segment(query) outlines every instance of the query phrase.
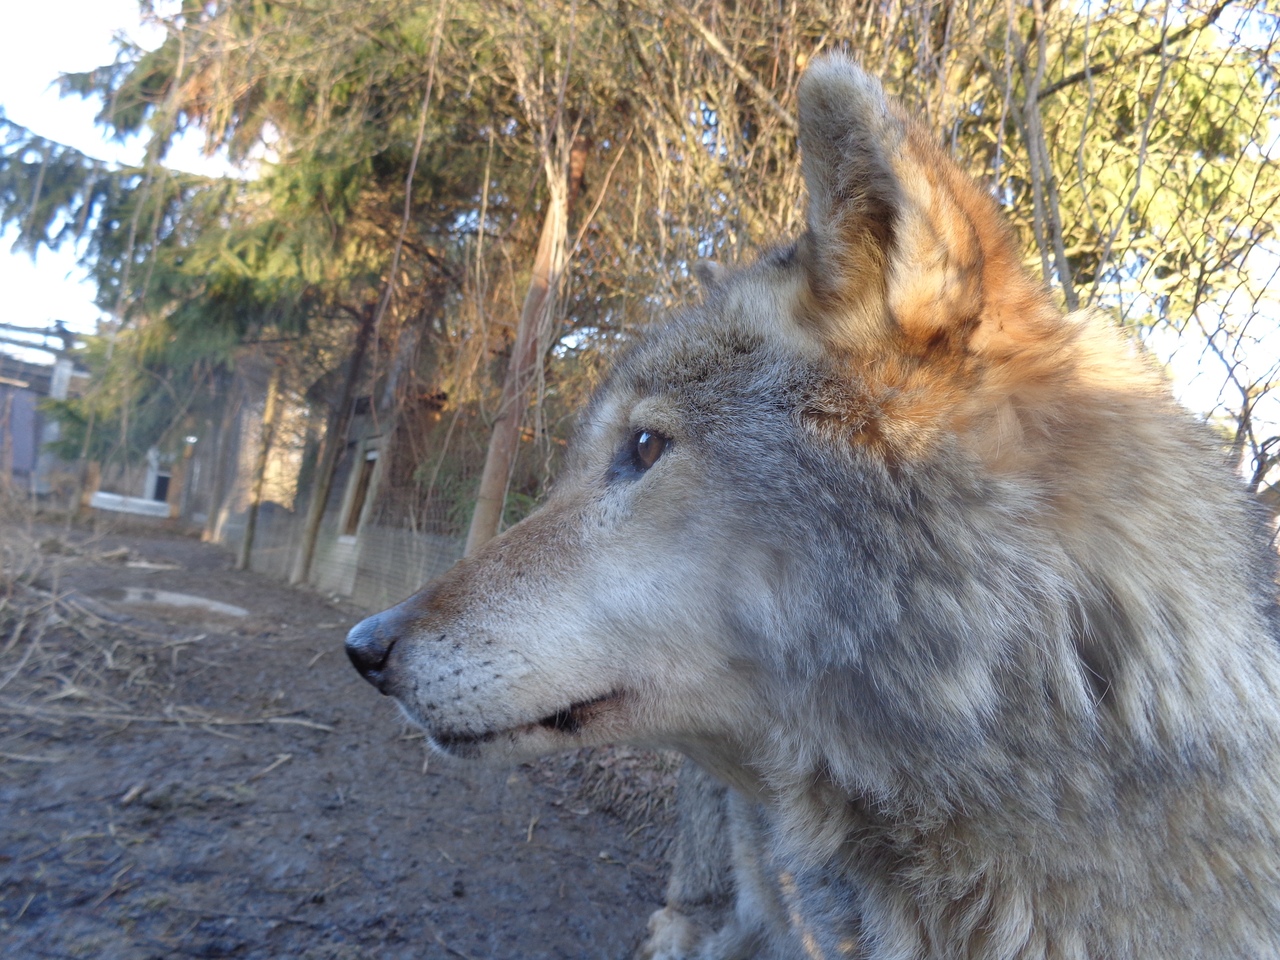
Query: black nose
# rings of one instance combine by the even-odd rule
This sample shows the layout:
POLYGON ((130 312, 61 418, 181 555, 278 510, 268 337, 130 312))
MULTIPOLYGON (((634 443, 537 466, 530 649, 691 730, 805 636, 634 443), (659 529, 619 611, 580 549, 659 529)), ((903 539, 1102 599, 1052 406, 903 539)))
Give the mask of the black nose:
POLYGON ((360 674, 381 691, 385 693, 385 669, 388 657, 398 638, 388 627, 384 614, 376 614, 360 622, 351 629, 346 638, 345 647, 350 660, 360 674))

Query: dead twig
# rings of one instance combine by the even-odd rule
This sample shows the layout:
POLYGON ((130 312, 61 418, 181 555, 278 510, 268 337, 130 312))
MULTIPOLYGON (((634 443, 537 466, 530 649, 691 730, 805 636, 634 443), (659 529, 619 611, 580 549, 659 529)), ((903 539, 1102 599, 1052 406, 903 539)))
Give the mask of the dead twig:
POLYGON ((437 944, 448 953, 463 960, 474 960, 470 955, 453 947, 445 941, 440 933, 428 918, 427 923, 429 924, 432 937, 437 944))
POLYGON ((121 885, 119 881, 127 872, 133 868, 134 864, 130 863, 117 872, 112 878, 110 886, 92 905, 95 908, 101 906, 106 900, 119 893, 127 892, 130 889, 138 885, 139 881, 132 883, 121 885))
POLYGON ((0 751, 0 759, 16 762, 37 763, 57 763, 62 761, 66 757, 60 756, 42 756, 12 753, 0 751))
POLYGON ((38 646, 38 640, 34 637, 20 658, 18 662, 3 678, 0 678, 0 689, 6 687, 27 665, 38 646))
POLYGON ((29 612, 25 609, 20 612, 16 623, 4 647, 0 652, 0 656, 8 654, 14 647, 17 643, 28 622, 29 612))
POLYGON ((20 920, 35 899, 36 894, 32 893, 27 898, 22 907, 10 922, 15 923, 20 920))
POLYGON ((250 783, 262 778, 289 761, 293 758, 293 754, 278 754, 273 762, 262 770, 246 778, 245 783, 250 783))
POLYGON ((246 726, 270 724, 299 726, 324 732, 334 732, 331 726, 302 718, 284 715, 250 718, 221 717, 216 715, 164 716, 85 709, 79 710, 53 709, 0 698, 0 712, 9 714, 64 722, 72 720, 88 720, 117 723, 153 723, 186 726, 246 726))

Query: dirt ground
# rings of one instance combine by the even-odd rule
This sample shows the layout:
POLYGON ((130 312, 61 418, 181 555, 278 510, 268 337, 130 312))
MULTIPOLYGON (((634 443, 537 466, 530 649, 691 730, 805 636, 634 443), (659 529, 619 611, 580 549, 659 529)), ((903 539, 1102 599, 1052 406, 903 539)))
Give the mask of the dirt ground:
POLYGON ((229 553, 187 537, 151 531, 127 535, 10 524, 0 527, 7 576, 0 584, 0 957, 17 958, 359 958, 626 958, 634 950, 661 895, 660 808, 625 821, 601 810, 601 797, 619 788, 584 790, 581 773, 596 761, 582 757, 499 771, 461 768, 426 755, 422 741, 348 664, 341 641, 362 610, 233 569, 229 553), (190 595, 243 608, 248 614, 169 605, 175 598, 141 589, 190 595))

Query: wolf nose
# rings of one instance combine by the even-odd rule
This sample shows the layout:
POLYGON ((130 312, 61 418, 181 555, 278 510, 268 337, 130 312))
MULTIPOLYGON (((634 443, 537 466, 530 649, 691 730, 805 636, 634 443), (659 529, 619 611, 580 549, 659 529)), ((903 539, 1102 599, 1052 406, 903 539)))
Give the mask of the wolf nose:
POLYGON ((396 634, 389 630, 382 614, 376 614, 361 621, 350 630, 345 641, 345 648, 349 658, 358 672, 381 692, 385 693, 385 667, 391 650, 398 638, 396 634))

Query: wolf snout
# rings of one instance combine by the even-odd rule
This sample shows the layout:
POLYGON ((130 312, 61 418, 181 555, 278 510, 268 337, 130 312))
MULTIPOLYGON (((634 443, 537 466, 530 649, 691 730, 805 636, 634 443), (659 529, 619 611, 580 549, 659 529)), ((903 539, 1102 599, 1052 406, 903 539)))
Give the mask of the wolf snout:
POLYGON ((349 631, 345 643, 347 655, 358 672, 381 692, 386 694, 386 667, 389 656, 400 635, 397 625, 388 621, 388 610, 362 620, 349 631))

